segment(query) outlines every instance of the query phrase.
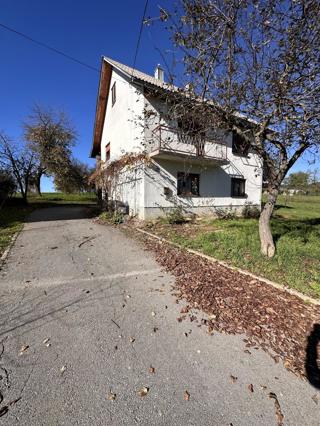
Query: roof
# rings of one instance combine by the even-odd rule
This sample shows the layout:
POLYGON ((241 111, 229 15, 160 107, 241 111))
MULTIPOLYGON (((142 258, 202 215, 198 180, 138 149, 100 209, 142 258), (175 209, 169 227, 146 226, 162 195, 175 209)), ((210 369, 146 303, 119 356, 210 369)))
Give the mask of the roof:
POLYGON ((118 70, 124 73, 127 77, 142 81, 142 82, 151 84, 160 88, 174 91, 179 89, 177 87, 171 84, 165 82, 145 73, 116 61, 112 59, 107 57, 103 57, 104 62, 105 61, 118 70))

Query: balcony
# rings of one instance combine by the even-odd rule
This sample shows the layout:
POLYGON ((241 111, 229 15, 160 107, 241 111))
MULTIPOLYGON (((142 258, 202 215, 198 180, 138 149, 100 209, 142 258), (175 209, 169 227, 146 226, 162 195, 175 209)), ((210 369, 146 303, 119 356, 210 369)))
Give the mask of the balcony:
POLYGON ((188 135, 178 128, 174 128, 164 125, 158 125, 152 132, 152 140, 149 146, 149 156, 155 158, 181 161, 187 159, 193 162, 201 163, 205 162, 215 164, 227 164, 227 147, 226 143, 212 139, 208 137, 200 138, 188 135))

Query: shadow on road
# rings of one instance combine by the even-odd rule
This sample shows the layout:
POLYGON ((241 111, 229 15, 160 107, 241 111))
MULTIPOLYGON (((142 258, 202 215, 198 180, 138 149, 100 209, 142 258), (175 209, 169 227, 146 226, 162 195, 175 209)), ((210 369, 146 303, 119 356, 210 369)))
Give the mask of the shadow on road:
POLYGON ((81 219, 92 217, 94 209, 96 208, 96 204, 88 205, 76 205, 72 204, 60 205, 53 204, 52 206, 46 206, 45 208, 41 208, 31 213, 31 215, 27 218, 26 222, 29 223, 47 221, 72 220, 81 219))
POLYGON ((320 354, 318 354, 318 347, 320 347, 320 324, 314 324, 313 329, 309 336, 306 351, 306 361, 305 366, 307 378, 311 385, 312 385, 318 389, 320 389, 320 366, 319 368, 320 360, 320 354))

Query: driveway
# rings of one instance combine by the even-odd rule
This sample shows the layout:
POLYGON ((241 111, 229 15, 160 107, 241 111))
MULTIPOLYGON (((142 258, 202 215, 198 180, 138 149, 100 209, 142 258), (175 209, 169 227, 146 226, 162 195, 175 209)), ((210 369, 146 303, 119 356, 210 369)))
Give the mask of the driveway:
POLYGON ((115 228, 96 224, 86 217, 83 207, 55 207, 34 212, 18 238, 0 275, 0 387, 3 398, 0 408, 8 406, 8 412, 0 418, 0 424, 13 425, 224 425, 280 425, 281 417, 273 399, 268 396, 270 392, 276 393, 284 418, 283 425, 319 425, 320 411, 315 399, 316 390, 277 364, 261 350, 253 350, 251 355, 245 352, 244 336, 232 336, 216 333, 211 336, 194 322, 177 322, 181 308, 170 292, 174 278, 162 271, 149 252, 115 228))

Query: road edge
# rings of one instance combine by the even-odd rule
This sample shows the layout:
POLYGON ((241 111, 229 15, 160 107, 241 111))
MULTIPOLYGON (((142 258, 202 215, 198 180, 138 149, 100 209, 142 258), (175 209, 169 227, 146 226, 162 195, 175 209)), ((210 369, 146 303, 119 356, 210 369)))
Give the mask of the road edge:
POLYGON ((23 228, 22 226, 22 229, 18 231, 12 236, 11 240, 8 245, 4 252, 2 254, 0 258, 0 263, 3 264, 6 260, 8 257, 12 247, 13 247, 14 244, 23 228))

